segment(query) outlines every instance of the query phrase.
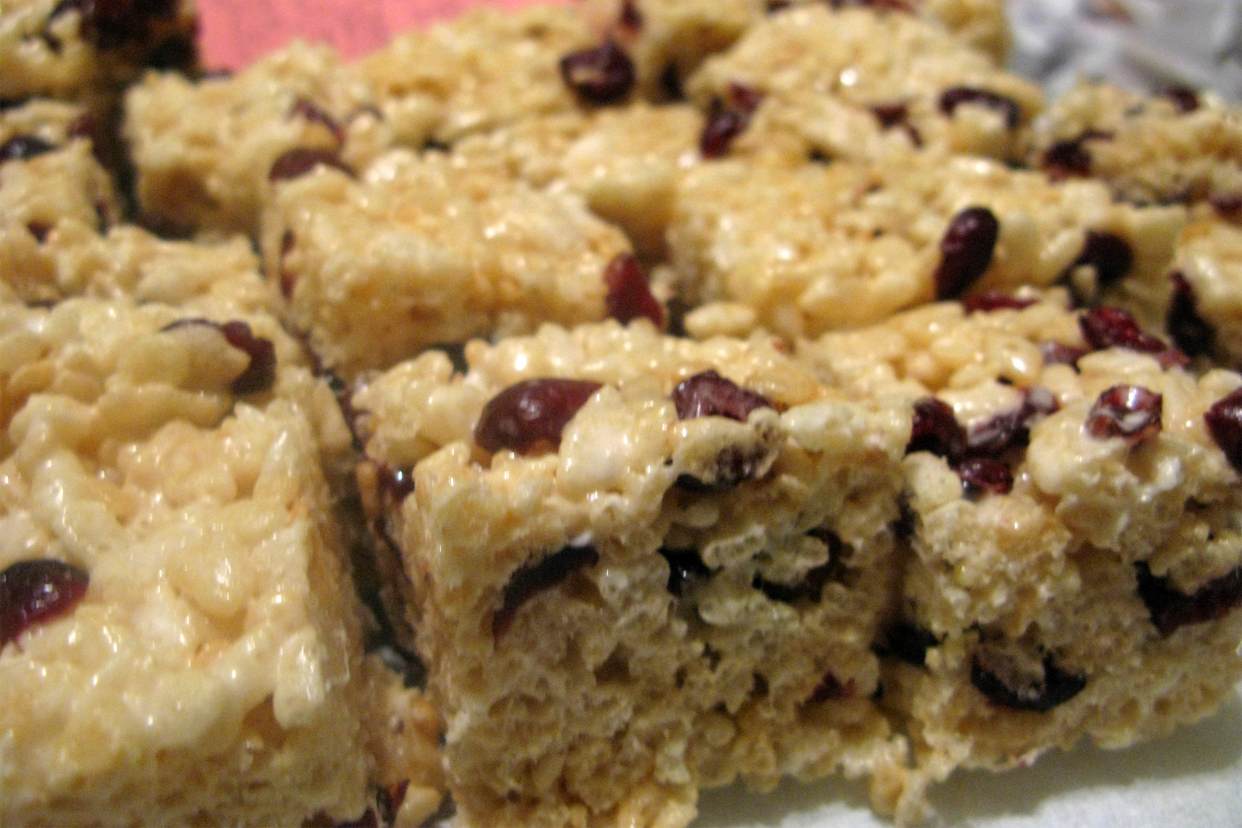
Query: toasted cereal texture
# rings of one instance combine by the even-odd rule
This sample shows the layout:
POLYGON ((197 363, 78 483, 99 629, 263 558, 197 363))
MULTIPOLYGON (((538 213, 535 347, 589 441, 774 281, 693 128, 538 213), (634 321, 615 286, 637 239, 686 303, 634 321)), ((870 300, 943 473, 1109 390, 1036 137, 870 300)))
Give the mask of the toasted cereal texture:
POLYGON ((567 192, 537 190, 488 163, 477 163, 436 151, 420 155, 396 150, 380 159, 357 180, 327 168, 282 185, 264 222, 263 245, 265 272, 278 279, 289 300, 292 325, 305 333, 322 364, 347 379, 369 369, 384 368, 436 344, 459 343, 478 335, 500 336, 532 330, 545 320, 569 324, 606 318, 604 271, 613 258, 630 250, 624 234, 590 214, 579 198, 567 192))
POLYGON ((67 2, 56 0, 6 0, 0 7, 0 99, 18 100, 34 96, 48 96, 66 100, 98 102, 112 95, 112 86, 134 80, 146 66, 165 69, 193 69, 196 63, 197 11, 193 0, 167 0, 163 2, 118 4, 67 2))
POLYGON ((872 698, 879 673, 871 645, 892 581, 893 522, 897 517, 897 462, 910 434, 909 405, 857 404, 823 386, 764 339, 694 342, 662 336, 645 320, 623 327, 611 321, 567 331, 549 324, 533 336, 466 345, 467 373, 455 375, 446 355, 431 352, 378 376, 351 397, 384 513, 384 532, 400 547, 416 598, 410 612, 429 671, 429 691, 446 718, 448 779, 459 813, 470 825, 684 825, 694 816, 696 790, 740 777, 766 788, 786 774, 812 778, 842 768, 850 775, 899 762, 903 751, 872 698), (486 407, 503 389, 532 378, 583 379, 601 384, 556 435, 520 454, 503 446, 490 455, 486 407), (765 399, 748 414, 680 416, 671 396, 678 384, 708 370, 765 399))
POLYGON ((1056 100, 1035 125, 1028 162, 1063 175, 1087 175, 1105 182, 1118 198, 1138 203, 1214 202, 1226 208, 1242 204, 1242 111, 1211 94, 1177 90, 1163 96, 1149 98, 1102 83, 1083 81, 1056 100))
POLYGON ((271 198, 273 165, 288 153, 315 151, 327 162, 359 168, 394 143, 393 131, 376 108, 367 86, 352 74, 330 48, 295 42, 232 76, 211 76, 195 81, 174 73, 150 73, 126 94, 124 131, 136 169, 136 197, 145 221, 178 233, 210 231, 255 234, 262 207, 271 198))
POLYGON ((407 146, 419 146, 428 139, 447 145, 469 134, 490 130, 527 117, 575 110, 581 103, 561 77, 559 62, 568 53, 598 45, 592 32, 574 10, 562 5, 533 5, 513 12, 481 5, 427 29, 408 31, 354 65, 360 75, 371 85, 381 110, 407 146))
POLYGON ((907 14, 852 8, 834 10, 817 3, 791 9, 754 24, 730 49, 706 60, 685 85, 690 99, 703 109, 729 105, 738 87, 763 96, 754 115, 756 124, 735 141, 735 151, 746 152, 750 145, 764 145, 770 131, 759 127, 766 110, 773 109, 782 133, 791 131, 813 151, 827 158, 878 159, 914 152, 967 153, 1018 161, 1023 155, 1030 120, 1043 108, 1042 94, 1035 84, 1000 70, 990 57, 966 46, 937 23, 907 14))
POLYGON ((734 331, 750 322, 787 337, 809 336, 880 321, 902 308, 958 295, 1070 281, 1085 299, 1096 299, 1100 283, 1121 278, 1146 281, 1160 278, 1173 255, 1174 241, 1187 216, 1181 206, 1144 208, 1115 203, 1103 184, 1079 180, 1053 183, 1037 172, 1014 170, 988 159, 957 156, 945 159, 909 159, 906 165, 802 164, 781 173, 736 158, 702 164, 686 173, 668 239, 682 294, 689 304, 727 303, 692 311, 685 325, 695 336, 734 331), (982 207, 996 220, 997 234, 991 254, 980 257, 981 272, 958 281, 944 274, 963 273, 942 248, 961 215, 982 207), (1100 238, 1116 241, 1130 254, 1128 268, 1096 255, 1100 238))
MULTIPOLYGON (((156 814, 169 824, 256 825, 293 824, 321 812, 342 820, 362 812, 374 763, 364 741, 364 690, 357 609, 334 526, 311 419, 280 378, 255 379, 253 352, 231 344, 223 329, 202 321, 203 309, 73 298, 48 310, 6 305, 1 313, 5 434, 2 504, 5 535, 0 568, 33 558, 63 560, 89 573, 87 593, 69 613, 26 630, 0 648, 0 781, 4 789, 0 821, 17 825, 67 825, 143 823, 156 814)), ((246 321, 257 336, 267 325, 260 316, 229 316, 218 322, 246 321)), ((294 371, 277 358, 276 376, 294 371)))
POLYGON ((947 403, 965 434, 955 449, 947 440, 912 445, 903 465, 912 536, 899 609, 885 637, 884 703, 906 721, 920 775, 941 780, 955 767, 1021 767, 1049 748, 1068 748, 1085 736, 1104 747, 1121 747, 1212 713, 1242 677, 1237 646, 1242 630, 1242 536, 1236 521, 1242 495, 1237 472, 1210 434, 1203 414, 1242 384, 1238 375, 1217 369, 1197 378, 1178 367, 1162 368, 1171 355, 1115 348, 1092 351, 1063 299, 1053 294, 1026 307, 967 313, 957 304, 943 303, 905 313, 872 328, 826 336, 802 350, 824 376, 865 397, 896 393, 947 403), (1118 437, 1087 427, 1102 393, 1121 384, 1161 395, 1163 408, 1151 419, 1142 405, 1125 410, 1118 437), (969 469, 981 461, 1011 472, 1012 486, 989 489, 969 469))

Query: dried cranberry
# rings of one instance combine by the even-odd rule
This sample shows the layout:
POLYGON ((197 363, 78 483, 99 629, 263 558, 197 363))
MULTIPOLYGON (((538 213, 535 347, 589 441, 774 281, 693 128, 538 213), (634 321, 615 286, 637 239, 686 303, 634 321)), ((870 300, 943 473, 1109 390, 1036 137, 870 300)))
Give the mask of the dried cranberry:
POLYGON ((824 585, 830 580, 837 569, 836 562, 830 557, 829 561, 808 571, 800 581, 792 585, 769 581, 756 574, 752 580, 752 588, 761 592, 770 600, 783 603, 792 604, 802 599, 818 602, 821 598, 824 585))
POLYGON ((1023 678, 1017 686, 1010 686, 1000 674, 985 667, 978 655, 972 662, 971 673, 971 683, 993 703, 1010 709, 1039 712, 1046 712, 1072 699, 1086 687, 1086 676, 1071 674, 1057 667, 1050 655, 1044 657, 1042 664, 1042 678, 1032 681, 1023 678))
POLYGON ((610 39, 600 45, 568 54, 561 59, 559 66, 564 82, 589 104, 604 105, 620 102, 629 94, 636 80, 635 66, 630 58, 617 43, 610 39))
POLYGON ((940 641, 934 633, 927 629, 907 620, 899 620, 888 627, 884 632, 883 639, 874 647, 879 655, 890 655, 905 663, 918 667, 926 666, 926 651, 939 645, 940 641))
POLYGON ((1161 635, 1166 637, 1182 626, 1221 619, 1242 604, 1242 568, 1235 569, 1225 575, 1211 581, 1189 595, 1177 590, 1168 579, 1155 576, 1145 561, 1135 564, 1139 595, 1148 609, 1151 620, 1161 635))
POLYGON ((829 5, 835 9, 854 7, 855 8, 871 8, 880 10, 913 13, 915 7, 907 0, 829 0, 829 5))
POLYGON ((622 0, 618 20, 619 25, 623 28, 631 32, 638 32, 643 28, 644 22, 643 16, 637 4, 636 0, 622 0))
POLYGON ((906 448, 906 454, 922 451, 953 461, 962 456, 966 445, 966 432, 956 419, 952 407, 935 397, 925 397, 914 403, 912 433, 906 448))
POLYGON ((1212 196, 1209 200, 1211 205, 1215 211, 1224 217, 1231 220, 1235 220, 1242 216, 1242 194, 1231 194, 1229 195, 1218 195, 1212 196))
POLYGON ((0 144, 0 163, 16 160, 25 160, 56 150, 55 145, 35 135, 17 135, 0 144))
POLYGON ((985 273, 991 263, 999 231, 999 223, 994 214, 986 207, 974 206, 959 212, 951 221, 940 242, 941 261, 934 275, 937 300, 958 298, 985 273))
POLYGON ((503 636, 511 626, 520 607, 527 601, 539 593, 557 586, 577 570, 596 565, 599 559, 598 553, 592 546, 568 546, 535 563, 522 568, 515 572, 504 591, 502 605, 493 616, 492 629, 494 639, 503 636))
POLYGON ((1223 452, 1230 463, 1237 471, 1242 472, 1242 387, 1213 404, 1204 415, 1205 423, 1214 441, 1223 452))
POLYGON ((286 230, 282 235, 281 240, 279 285, 282 295, 287 299, 292 299, 297 280, 296 274, 284 267, 284 259, 293 249, 297 240, 292 230, 286 230))
POLYGON ((760 408, 770 408, 774 406, 766 397, 743 388, 710 369, 687 378, 675 388, 671 396, 679 418, 683 420, 704 416, 722 416, 745 423, 750 414, 760 408))
POLYGON ((625 325, 637 318, 649 319, 658 329, 664 325, 664 309, 652 294, 646 275, 637 258, 630 254, 620 254, 609 263, 604 272, 604 280, 607 289, 605 303, 610 317, 625 325))
POLYGON ((908 106, 904 103, 872 105, 871 110, 877 119, 883 131, 898 127, 902 128, 910 139, 913 146, 921 148, 923 144, 921 136, 916 127, 911 124, 908 119, 909 113, 908 106))
POLYGON ((1094 130, 1087 130, 1075 138, 1056 142, 1045 151, 1041 161, 1041 166, 1049 176, 1055 180, 1071 177, 1087 177, 1091 171, 1092 159, 1085 145, 1089 140, 1109 140, 1113 134, 1094 130))
POLYGON ((27 229, 40 245, 46 241, 53 227, 53 225, 42 221, 32 221, 27 224, 27 229))
POLYGON ((167 331, 193 325, 205 325, 215 328, 224 336, 229 345, 246 353, 250 359, 246 369, 233 382, 230 388, 232 394, 238 396, 265 391, 274 383, 276 374, 276 355, 272 340, 255 336, 247 323, 239 320, 219 323, 200 318, 178 320, 166 326, 163 330, 167 331))
POLYGON ((89 581, 88 573, 67 563, 51 559, 17 561, 0 572, 0 648, 15 640, 27 629, 35 625, 47 622, 71 612, 85 595, 89 581))
POLYGON ((742 483, 755 477, 768 459, 768 451, 761 446, 747 450, 739 446, 729 446, 718 452, 710 469, 707 470, 704 479, 688 473, 679 474, 675 482, 679 488, 696 493, 716 493, 733 489, 742 483))
POLYGON ((269 181, 277 181, 297 178, 310 172, 318 166, 325 166, 337 169, 352 176, 352 170, 342 162, 335 151, 325 149, 295 148, 285 152, 274 161, 269 173, 269 181))
POLYGON ((758 90, 736 83, 730 83, 726 99, 714 98, 700 137, 700 152, 704 158, 718 158, 726 155, 733 141, 748 127, 754 112, 762 101, 763 93, 758 90))
POLYGON ((1121 309, 1109 307, 1098 307, 1087 312, 1079 318, 1079 326, 1088 344, 1095 350, 1117 347, 1154 355, 1164 367, 1169 367, 1188 364, 1188 358, 1179 351, 1172 349, 1160 339, 1144 332, 1132 315, 1121 309))
POLYGON ((376 463, 375 468, 378 484, 380 491, 395 502, 399 503, 414 492, 415 485, 412 469, 405 469, 393 468, 384 464, 376 463))
POLYGON ((1030 298, 1021 298, 997 292, 991 291, 964 297, 961 301, 964 311, 969 314, 979 312, 991 312, 1003 310, 1021 310, 1037 304, 1037 300, 1030 298))
POLYGON ((676 550, 661 548, 658 553, 667 561, 669 568, 669 575, 666 587, 669 593, 677 597, 682 597, 688 587, 707 580, 713 573, 704 563, 696 550, 676 550))
POLYGON ((1211 325, 1198 314, 1196 297, 1193 287, 1184 274, 1179 271, 1175 271, 1169 275, 1174 287, 1166 316, 1166 327, 1172 340, 1181 351, 1191 356, 1197 356, 1209 353, 1213 348, 1215 332, 1211 325))
POLYGON ((594 381, 555 378, 538 378, 521 381, 505 389, 490 400, 484 408, 474 432, 476 443, 486 451, 494 452, 507 449, 524 454, 548 444, 559 446, 561 434, 565 426, 601 385, 594 381))
POLYGON ((1015 129, 1021 121, 1021 110, 1017 102, 1012 99, 989 90, 966 86, 957 86, 944 90, 939 99, 939 109, 945 115, 951 117, 959 105, 965 104, 979 105, 998 111, 1003 115, 1007 128, 1015 129))
POLYGON ((1085 349, 1056 342, 1043 342, 1038 346, 1045 365, 1061 364, 1068 365, 1077 369, 1078 360, 1088 353, 1085 349))
POLYGON ((1199 110, 1200 104, 1198 93, 1189 87, 1178 85, 1174 85, 1164 89, 1164 95, 1172 104, 1175 110, 1183 115, 1199 110))
POLYGON ((1162 396, 1139 386, 1117 385, 1102 392, 1090 410, 1085 424, 1088 434, 1099 439, 1121 437, 1133 442, 1138 442, 1155 436, 1161 430, 1162 396))
POLYGON ((961 480, 964 491, 969 498, 976 498, 986 493, 999 494, 1008 494, 1013 488, 1013 474, 1006 464, 998 460, 982 457, 969 457, 956 464, 955 470, 961 480))
POLYGON ((807 700, 811 703, 820 703, 833 700, 852 698, 858 692, 854 680, 841 681, 831 672, 827 672, 807 700))
POLYGON ((290 118, 299 117, 314 123, 318 123, 327 128, 334 138, 338 145, 343 144, 345 139, 345 132, 342 126, 331 116, 310 100, 305 98, 297 98, 290 112, 290 118))
POLYGON ((1071 268, 1084 265, 1092 267, 1095 271, 1099 286, 1106 287, 1113 284, 1125 276, 1133 266, 1133 252, 1128 242, 1115 234, 1095 231, 1087 231, 1083 249, 1071 268))

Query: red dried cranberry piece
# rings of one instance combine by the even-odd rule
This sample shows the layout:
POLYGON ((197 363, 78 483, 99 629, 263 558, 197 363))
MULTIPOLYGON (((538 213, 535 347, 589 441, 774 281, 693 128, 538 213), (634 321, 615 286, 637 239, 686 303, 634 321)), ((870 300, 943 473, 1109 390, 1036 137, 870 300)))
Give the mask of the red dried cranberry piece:
POLYGON ((32 221, 27 224, 27 229, 40 245, 45 242, 53 227, 52 225, 46 222, 38 221, 32 221))
POLYGON ((886 130, 899 127, 903 129, 915 147, 922 147, 923 143, 919 132, 908 120, 909 113, 907 104, 903 103, 872 105, 871 110, 880 124, 882 130, 886 130))
POLYGON ((671 396, 680 420, 690 419, 702 416, 723 416, 744 423, 755 409, 775 407, 766 397, 743 388, 710 369, 687 378, 675 388, 671 396))
POLYGON ((353 171, 342 162, 335 151, 325 149, 295 148, 285 152, 274 161, 269 173, 269 181, 276 181, 292 179, 307 174, 320 165, 334 168, 353 176, 353 171))
POLYGON ((0 144, 0 163, 16 160, 26 160, 56 150, 55 145, 35 135, 17 135, 0 144))
POLYGON ((967 314, 979 312, 992 312, 1002 310, 1021 310, 1037 304, 1037 300, 1029 298, 1020 298, 996 292, 990 291, 979 294, 963 297, 961 301, 963 308, 967 314))
POLYGON ((399 503, 414 492, 415 486, 412 469, 395 469, 384 464, 376 463, 375 468, 378 484, 380 491, 395 502, 399 503))
POLYGON ((1197 356, 1209 353, 1213 348, 1215 332, 1211 325, 1198 314, 1196 297, 1193 287, 1183 273, 1175 271, 1169 275, 1174 287, 1166 316, 1166 327, 1173 341, 1181 351, 1191 356, 1197 356))
POLYGON ((1242 472, 1242 387, 1213 404, 1204 415, 1205 423, 1214 441, 1223 452, 1230 463, 1237 471, 1242 472))
POLYGON ((1087 681, 1086 676, 1071 674, 1057 667, 1050 655, 1043 658, 1043 679, 1018 686, 1009 686, 1001 676, 985 667, 978 655, 972 660, 971 683, 993 703, 1010 709, 1039 712, 1046 712, 1072 699, 1085 688, 1087 681))
POLYGON ((1090 175, 1092 160, 1090 154, 1085 145, 1089 140, 1109 140, 1113 134, 1094 130, 1087 130, 1075 138, 1056 142, 1046 150, 1041 161, 1041 166, 1052 179, 1058 180, 1070 177, 1085 177, 1090 175))
POLYGON ((1085 349, 1056 342, 1043 342, 1038 346, 1045 365, 1060 364, 1068 365, 1077 369, 1078 360, 1089 352, 1085 349))
POLYGON ((1132 315, 1121 309, 1109 307, 1099 307, 1086 312, 1079 320, 1079 326, 1088 344, 1095 350, 1118 347, 1154 355, 1165 368, 1188 364, 1188 358, 1179 351, 1170 348, 1160 339, 1144 332, 1132 315))
POLYGON ((955 417, 952 407, 935 397, 926 397, 917 401, 914 405, 912 434, 906 449, 906 454, 921 451, 926 451, 943 458, 954 461, 962 456, 966 445, 966 432, 955 417))
POLYGON ((829 0, 829 5, 835 9, 854 7, 855 8, 872 8, 880 10, 913 13, 915 7, 907 0, 829 0))
POLYGON ((742 483, 755 477, 767 455, 765 450, 747 452, 736 446, 730 446, 720 451, 715 458, 714 466, 708 474, 707 481, 687 473, 680 474, 674 482, 678 487, 688 491, 699 493, 716 493, 733 489, 742 483))
POLYGON ((630 254, 620 254, 609 263, 604 272, 604 280, 607 289, 605 303, 610 317, 625 325, 637 318, 647 318, 659 329, 664 325, 664 309, 652 294, 646 275, 637 258, 630 254))
POLYGON ((281 240, 279 284, 282 295, 287 299, 292 299, 297 279, 296 275, 283 266, 284 259, 292 250, 297 240, 292 230, 286 230, 282 235, 281 240))
POLYGON ((888 627, 884 632, 883 638, 874 648, 881 656, 892 656, 905 663, 918 667, 926 666, 926 651, 941 644, 937 636, 931 631, 908 620, 899 620, 888 627))
POLYGON ((564 426, 602 385, 593 381, 557 378, 540 378, 521 381, 505 389, 490 400, 484 408, 474 432, 476 443, 489 453, 506 449, 525 454, 548 444, 558 447, 564 426))
POLYGON ((704 158, 718 158, 726 155, 733 141, 748 127, 754 112, 760 104, 764 96, 760 91, 738 83, 730 83, 726 99, 714 98, 705 125, 700 137, 700 152, 704 158))
POLYGON ((966 86, 957 86, 944 90, 939 99, 939 109, 945 115, 951 118, 958 106, 965 104, 980 105, 1000 112, 1004 117, 1007 128, 1015 129, 1021 121, 1021 110, 1017 102, 1012 99, 989 90, 966 86))
POLYGON ((1102 392, 1090 410, 1085 424, 1089 435, 1099 439, 1121 437, 1135 443, 1152 437, 1161 431, 1162 396, 1139 386, 1117 385, 1102 392))
POLYGON ((669 564, 669 575, 666 587, 669 593, 679 598, 683 596, 687 589, 710 578, 712 572, 704 563, 696 550, 676 550, 661 548, 658 552, 669 564))
POLYGON ((1209 201, 1214 210, 1226 218, 1231 220, 1235 220, 1242 216, 1242 194, 1234 194, 1230 195, 1220 195, 1212 196, 1209 201))
POLYGON ((1148 609, 1152 622, 1162 636, 1167 637, 1182 626, 1221 619, 1242 604, 1242 568, 1237 568, 1225 575, 1211 581, 1189 595, 1177 590, 1168 579, 1155 576, 1145 561, 1135 564, 1139 595, 1148 609))
POLYGON ((615 41, 608 39, 601 45, 571 53, 562 58, 559 65, 563 81, 587 103, 598 105, 606 105, 621 101, 629 94, 636 80, 636 72, 632 60, 615 41))
POLYGON ((643 16, 637 4, 636 0, 622 0, 618 20, 619 25, 623 28, 631 32, 637 32, 641 30, 644 24, 643 16))
POLYGON ((246 369, 233 382, 230 388, 232 394, 238 396, 265 391, 275 382, 276 368, 276 355, 272 340, 255 336, 247 323, 239 320, 220 323, 200 318, 178 320, 164 327, 165 332, 192 325, 205 325, 217 329, 225 338, 229 345, 246 353, 250 359, 246 369))
POLYGON ((300 117, 308 121, 321 124, 330 131, 338 145, 343 144, 345 139, 345 132, 342 126, 331 116, 312 101, 306 98, 298 98, 291 109, 290 118, 300 117))
POLYGON ((986 207, 974 206, 959 212, 951 221, 940 243, 941 261, 934 275, 937 300, 958 298, 985 273, 991 263, 999 231, 999 223, 994 214, 986 207))
POLYGON ((1189 114, 1199 109, 1200 103, 1198 93, 1189 87, 1178 85, 1174 85, 1164 89, 1164 95, 1173 105, 1180 114, 1189 114))
POLYGON ((1133 252, 1128 242, 1115 234, 1095 231, 1087 231, 1082 251, 1072 267, 1086 265, 1094 268, 1100 287, 1106 287, 1113 284, 1125 276, 1133 266, 1133 252))
POLYGON ((15 640, 27 629, 37 624, 45 623, 72 611, 85 595, 89 581, 88 573, 67 563, 51 559, 17 561, 0 572, 0 648, 15 640))
POLYGON ((831 672, 827 672, 807 700, 811 703, 820 703, 828 701, 852 698, 858 692, 854 680, 841 681, 831 672))
POLYGON ((987 493, 996 494, 1008 494, 1013 488, 1013 475, 1007 465, 1001 461, 982 457, 969 457, 956 464, 955 470, 961 480, 964 491, 968 497, 975 499, 987 493))
POLYGON ((538 562, 519 569, 512 577, 505 589, 501 608, 493 615, 492 630, 494 638, 501 638, 511 626, 520 607, 537 594, 557 586, 577 570, 593 566, 599 561, 598 551, 590 546, 567 546, 538 562))

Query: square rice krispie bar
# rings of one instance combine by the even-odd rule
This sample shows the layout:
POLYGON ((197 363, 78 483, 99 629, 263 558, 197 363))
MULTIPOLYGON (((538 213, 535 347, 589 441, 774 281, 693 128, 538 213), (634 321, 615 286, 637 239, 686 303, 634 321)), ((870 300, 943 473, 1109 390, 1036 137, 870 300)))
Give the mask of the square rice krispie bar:
POLYGON ((1237 519, 1242 503, 1242 376, 1218 369, 1196 377, 1183 369, 1186 357, 1138 328, 1130 316, 1114 308, 1068 311, 1063 293, 1047 295, 990 296, 914 309, 868 329, 829 334, 799 351, 823 376, 858 396, 905 394, 915 402, 912 436, 903 465, 909 550, 897 613, 879 643, 886 660, 883 703, 903 721, 915 749, 916 768, 898 813, 910 812, 923 782, 944 778, 956 767, 1006 768, 1026 765, 1048 748, 1068 748, 1084 737, 1109 748, 1156 736, 1213 712, 1241 679, 1242 530, 1237 519))
POLYGON ((174 73, 151 73, 126 93, 124 131, 136 170, 136 198, 144 220, 168 232, 195 233, 203 231, 257 233, 258 218, 276 182, 322 163, 356 170, 394 143, 393 129, 377 107, 368 87, 344 66, 331 48, 296 42, 231 76, 211 76, 196 80, 174 73))
POLYGON ((461 817, 474 826, 684 825, 694 816, 697 789, 741 778, 763 788, 785 775, 816 777, 842 768, 849 775, 900 769, 905 750, 876 703, 879 661, 871 648, 890 600, 900 459, 910 434, 910 405, 854 402, 820 383, 765 339, 696 342, 664 336, 642 320, 625 327, 611 321, 568 330, 548 325, 533 336, 466 344, 464 373, 456 374, 446 355, 433 352, 394 367, 353 393, 351 405, 368 456, 359 476, 384 532, 400 549, 415 598, 409 610, 429 672, 429 688, 446 719, 446 758, 451 789, 461 817))
POLYGON ((543 320, 569 324, 604 319, 626 308, 640 315, 662 316, 623 233, 592 215, 578 197, 565 191, 536 189, 512 176, 502 165, 439 152, 414 153, 398 149, 380 158, 356 180, 339 170, 324 168, 281 185, 263 223, 264 272, 279 283, 289 301, 292 326, 307 334, 310 346, 325 367, 348 379, 368 370, 388 367, 431 346, 462 342, 474 336, 532 332, 543 320), (636 306, 626 296, 642 296, 636 306))

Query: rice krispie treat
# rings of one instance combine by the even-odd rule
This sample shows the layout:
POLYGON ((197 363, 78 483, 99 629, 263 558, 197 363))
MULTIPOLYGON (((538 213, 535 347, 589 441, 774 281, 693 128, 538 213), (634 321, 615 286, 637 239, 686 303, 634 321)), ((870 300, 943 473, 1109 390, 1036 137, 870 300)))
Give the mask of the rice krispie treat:
MULTIPOLYGON (((582 12, 598 32, 617 41, 633 60, 639 89, 650 101, 680 96, 681 86, 703 60, 732 46, 750 27, 768 16, 813 0, 583 0, 582 12)), ((902 0, 898 2, 873 4, 887 11, 902 11, 930 18, 954 33, 960 40, 991 55, 998 63, 1003 60, 1010 41, 1003 0, 902 0)), ((836 1, 835 8, 847 4, 836 1)))
POLYGON ((915 400, 914 426, 904 463, 910 553, 898 613, 878 642, 886 658, 884 703, 906 722, 918 768, 906 797, 928 779, 942 779, 955 767, 1022 767, 1048 748, 1068 748, 1084 737, 1108 748, 1163 734, 1213 711, 1241 678, 1242 535, 1236 518, 1242 505, 1242 377, 1219 369, 1197 378, 1182 369, 1185 356, 1140 329, 1126 313, 1110 308, 1071 313, 1057 294, 1049 297, 993 295, 913 310, 869 329, 828 335, 801 350, 823 376, 860 396, 904 394, 915 400))
POLYGON ((380 159, 355 180, 339 170, 323 168, 282 185, 263 223, 264 270, 285 291, 294 327, 304 332, 323 365, 347 379, 369 369, 384 368, 434 345, 459 343, 479 334, 500 336, 534 330, 543 320, 569 324, 607 318, 664 317, 621 232, 592 215, 578 197, 564 191, 539 191, 490 162, 478 163, 440 152, 417 154, 398 149, 380 159))
POLYGON ((780 174, 737 158, 701 164, 685 175, 668 238, 681 293, 689 304, 720 303, 690 313, 686 329, 698 336, 751 330, 756 324, 790 338, 878 322, 904 307, 973 293, 1068 281, 1088 301, 1122 278, 1146 281, 1162 277, 1187 214, 1182 207, 1140 207, 1115 203, 1104 184, 1077 179, 1054 183, 1038 172, 1014 170, 992 160, 958 155, 940 159, 909 159, 905 165, 803 164, 780 174))
POLYGON ((394 143, 393 128, 376 107, 368 87, 343 65, 331 48, 296 42, 232 76, 212 76, 195 81, 174 73, 150 73, 126 95, 124 131, 136 169, 136 197, 145 220, 172 232, 218 231, 256 234, 259 216, 276 183, 320 163, 356 170, 394 143))
POLYGON ((746 153, 792 134, 815 154, 830 158, 874 159, 908 155, 911 151, 969 153, 1017 161, 1023 155, 1029 121, 1043 108, 1042 94, 1035 84, 1000 70, 989 56, 968 47, 937 23, 902 12, 852 8, 835 10, 817 3, 784 11, 755 24, 730 49, 705 61, 686 83, 687 95, 715 121, 733 128, 720 153, 746 153))
POLYGON ((872 697, 878 686, 878 661, 871 649, 891 588, 899 461, 910 433, 910 406, 853 402, 821 384, 764 339, 694 342, 660 335, 650 324, 606 322, 568 330, 546 325, 535 336, 466 344, 467 372, 456 375, 446 354, 431 352, 392 368, 351 396, 369 462, 359 470, 371 503, 384 514, 383 530, 400 548, 415 597, 410 609, 433 698, 445 714, 448 780, 461 816, 475 826, 684 825, 695 815, 696 789, 740 778, 764 788, 786 774, 812 778, 842 767, 848 775, 901 764, 904 752, 872 697))
POLYGON ((167 69, 191 69, 196 63, 197 12, 193 0, 170 0, 102 2, 87 0, 5 0, 0 5, 0 100, 14 101, 38 95, 85 102, 101 102, 113 94, 113 86, 134 80, 146 66, 167 69))
POLYGON ((97 824, 103 813, 110 822, 224 825, 296 824, 320 812, 340 821, 363 812, 375 772, 369 743, 381 729, 368 718, 395 711, 372 711, 362 666, 358 612, 319 462, 323 436, 294 389, 306 371, 284 352, 274 319, 212 309, 72 298, 50 308, 0 307, 4 434, 0 518, 6 529, 0 551, 0 589, 3 593, 0 650, 0 822, 17 825, 97 824))
POLYGON ((1140 203, 1209 202, 1226 215, 1242 216, 1242 111, 1209 93, 1197 94, 1190 89, 1172 88, 1163 96, 1149 98, 1106 84, 1083 81, 1055 101, 1038 121, 1033 133, 1028 162, 1058 176, 1089 176, 1104 181, 1118 198, 1140 203))
MULTIPOLYGON (((600 42, 576 11, 564 5, 533 5, 512 12, 481 4, 454 18, 420 30, 411 30, 354 64, 358 73, 370 83, 382 112, 395 124, 404 144, 418 147, 425 139, 447 145, 468 134, 494 129, 530 116, 570 111, 594 101, 582 97, 568 84, 560 62, 569 55, 598 48, 600 42)), ((601 81, 595 76, 585 78, 588 85, 601 81)), ((579 70, 592 76, 591 64, 579 70)), ((603 64, 599 74, 607 75, 607 64, 603 64)), ((621 92, 627 93, 633 80, 621 92)))

